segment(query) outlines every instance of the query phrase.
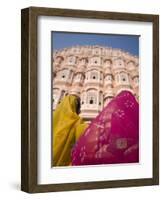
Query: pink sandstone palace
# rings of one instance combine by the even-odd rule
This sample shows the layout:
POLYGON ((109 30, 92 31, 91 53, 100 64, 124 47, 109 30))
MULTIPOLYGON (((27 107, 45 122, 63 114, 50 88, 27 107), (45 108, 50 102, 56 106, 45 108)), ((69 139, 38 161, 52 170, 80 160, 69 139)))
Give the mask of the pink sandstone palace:
POLYGON ((110 47, 106 47, 100 46, 94 45, 96 46, 74 46, 70 48, 65 48, 61 50, 53 52, 53 109, 55 110, 56 106, 65 95, 70 94, 74 94, 80 97, 81 101, 81 111, 80 116, 88 121, 92 119, 97 116, 97 115, 109 101, 121 91, 123 90, 127 90, 132 92, 138 100, 139 96, 139 58, 127 52, 125 52, 120 49, 114 49, 110 47))

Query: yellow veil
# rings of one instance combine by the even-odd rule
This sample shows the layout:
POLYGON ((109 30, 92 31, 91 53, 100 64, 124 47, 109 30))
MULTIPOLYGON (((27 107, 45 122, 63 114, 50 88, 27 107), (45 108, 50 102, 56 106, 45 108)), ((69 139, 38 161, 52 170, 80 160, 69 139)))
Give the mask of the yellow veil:
POLYGON ((77 101, 77 97, 72 95, 68 95, 67 97, 66 95, 53 113, 53 166, 63 166, 70 165, 71 161, 71 150, 74 144, 87 127, 87 124, 77 115, 76 110, 77 101))

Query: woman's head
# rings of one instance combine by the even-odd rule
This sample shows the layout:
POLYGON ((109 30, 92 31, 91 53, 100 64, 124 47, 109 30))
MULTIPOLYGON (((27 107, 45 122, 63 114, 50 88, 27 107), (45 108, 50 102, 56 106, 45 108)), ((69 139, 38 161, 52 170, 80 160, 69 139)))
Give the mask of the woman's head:
POLYGON ((80 114, 81 103, 80 102, 80 97, 77 97, 76 109, 76 113, 79 114, 80 114))
POLYGON ((72 94, 74 95, 69 95, 74 97, 76 98, 73 98, 75 102, 75 111, 78 115, 80 112, 80 108, 81 106, 80 101, 80 97, 76 95, 72 94))

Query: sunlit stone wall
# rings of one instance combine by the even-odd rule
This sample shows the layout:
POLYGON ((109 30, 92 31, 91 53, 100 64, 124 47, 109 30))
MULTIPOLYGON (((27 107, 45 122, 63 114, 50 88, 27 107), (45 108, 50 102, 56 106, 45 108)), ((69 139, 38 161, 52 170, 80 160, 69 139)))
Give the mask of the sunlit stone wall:
POLYGON ((74 94, 79 96, 81 100, 81 112, 80 114, 84 119, 89 120, 95 117, 112 98, 117 95, 120 91, 125 90, 131 91, 135 96, 138 101, 139 95, 139 58, 127 52, 125 52, 120 49, 114 49, 110 47, 96 46, 75 46, 63 49, 59 51, 53 52, 53 109, 55 109, 57 105, 65 95, 70 94, 74 94))

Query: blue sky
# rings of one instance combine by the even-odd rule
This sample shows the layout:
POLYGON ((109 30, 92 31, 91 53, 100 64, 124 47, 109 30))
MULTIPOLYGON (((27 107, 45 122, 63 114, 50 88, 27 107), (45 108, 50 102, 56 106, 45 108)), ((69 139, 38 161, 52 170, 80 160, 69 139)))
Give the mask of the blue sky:
POLYGON ((72 46, 81 45, 98 45, 110 47, 115 48, 119 48, 130 53, 134 55, 139 55, 139 36, 135 35, 127 35, 99 34, 80 33, 62 32, 52 32, 52 48, 53 50, 57 50, 70 47, 72 46))

